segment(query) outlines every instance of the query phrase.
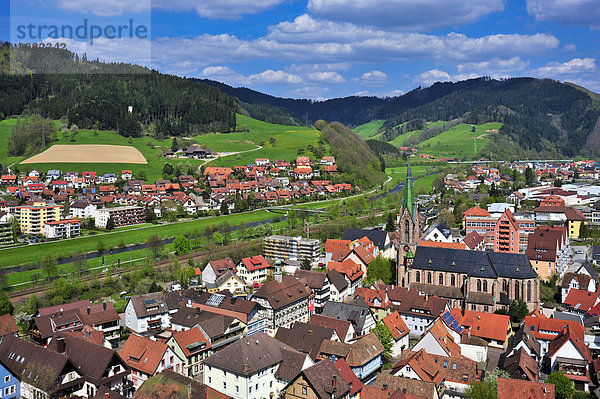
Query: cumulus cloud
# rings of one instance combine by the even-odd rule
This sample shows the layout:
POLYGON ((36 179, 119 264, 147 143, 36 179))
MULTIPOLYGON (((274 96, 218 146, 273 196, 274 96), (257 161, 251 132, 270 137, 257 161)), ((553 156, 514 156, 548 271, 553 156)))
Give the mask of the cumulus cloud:
POLYGON ((457 71, 461 74, 466 74, 482 76, 503 77, 507 76, 510 72, 523 71, 528 67, 528 62, 523 60, 519 57, 513 57, 509 59, 501 59, 496 57, 488 60, 477 62, 462 63, 457 65, 457 71))
POLYGON ((337 72, 329 71, 323 72, 313 72, 308 74, 307 76, 309 80, 321 82, 326 83, 342 83, 346 81, 344 77, 337 72))
POLYGON ((302 82, 303 80, 300 76, 283 71, 279 70, 275 71, 270 69, 263 72, 256 74, 252 74, 247 78, 252 82, 273 84, 278 83, 297 84, 302 82))
POLYGON ((303 82, 303 80, 300 76, 279 70, 275 71, 270 69, 259 73, 251 74, 247 76, 236 72, 228 66, 211 66, 203 69, 200 75, 203 77, 234 85, 270 84, 298 84, 303 82))
POLYGON ((373 71, 367 72, 362 74, 361 79, 364 84, 368 84, 379 85, 388 83, 388 78, 387 74, 381 71, 375 70, 371 70, 373 71))
POLYGON ((424 86, 429 86, 437 82, 451 81, 450 75, 446 72, 438 69, 433 69, 422 73, 416 76, 413 82, 424 86))
POLYGON ((567 62, 561 63, 555 62, 549 63, 532 71, 534 75, 542 77, 550 77, 557 78, 592 73, 599 72, 594 58, 575 58, 567 62))
POLYGON ((446 27, 460 25, 474 22, 491 13, 504 10, 505 0, 309 0, 307 6, 310 13, 319 18, 376 26, 394 30, 413 31, 433 30, 446 27))
POLYGON ((576 45, 574 44, 568 44, 564 46, 562 50, 564 52, 572 52, 576 51, 576 45))
POLYGON ((597 0, 527 0, 527 12, 537 20, 553 22, 563 26, 588 26, 594 28, 600 28, 600 2, 597 0))
POLYGON ((208 18, 236 20, 246 14, 256 14, 272 8, 280 4, 286 0, 204 0, 200 1, 194 0, 180 0, 176 1, 164 0, 58 0, 56 4, 58 8, 72 12, 79 12, 101 16, 112 16, 123 15, 145 11, 149 11, 151 7, 157 9, 162 9, 176 11, 191 11, 197 13, 199 16, 208 18))

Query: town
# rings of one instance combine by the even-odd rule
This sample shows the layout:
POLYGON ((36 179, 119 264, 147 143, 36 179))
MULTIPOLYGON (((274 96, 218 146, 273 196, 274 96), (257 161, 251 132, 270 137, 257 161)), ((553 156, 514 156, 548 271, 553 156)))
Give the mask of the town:
MULTIPOLYGON (((596 233, 600 220, 600 167, 595 161, 541 162, 502 162, 491 166, 487 160, 458 166, 433 186, 430 194, 416 196, 409 155, 401 198, 386 223, 345 230, 342 235, 320 239, 282 234, 265 234, 259 251, 239 258, 213 258, 201 265, 190 264, 190 278, 154 285, 144 293, 131 290, 120 293, 120 308, 110 295, 95 301, 85 299, 39 307, 34 302, 27 313, 1 315, 0 370, 4 397, 43 398, 155 398, 178 397, 209 398, 484 398, 477 393, 492 389, 498 398, 548 398, 561 397, 598 395, 600 368, 600 295, 597 291, 600 254, 596 233)), ((202 168, 201 175, 183 174, 149 184, 129 170, 100 175, 93 171, 32 171, 1 176, 5 199, 0 205, 0 244, 29 246, 79 236, 85 229, 107 231, 169 218, 172 212, 195 218, 245 210, 356 194, 349 183, 336 182, 334 156, 315 160, 299 155, 294 162, 257 158, 253 165, 202 168)), ((210 150, 189 147, 184 154, 207 157, 210 150)))

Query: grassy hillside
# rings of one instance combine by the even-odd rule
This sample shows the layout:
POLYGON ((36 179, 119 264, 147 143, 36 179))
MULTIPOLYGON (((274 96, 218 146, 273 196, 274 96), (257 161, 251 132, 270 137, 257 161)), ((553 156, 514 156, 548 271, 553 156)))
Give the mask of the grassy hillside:
POLYGON ((8 145, 10 138, 11 131, 12 127, 16 124, 16 119, 10 119, 6 120, 0 120, 0 163, 4 166, 10 165, 13 163, 21 161, 21 157, 13 157, 8 155, 8 145))
POLYGON ((207 135, 196 137, 197 141, 207 145, 212 150, 212 140, 228 140, 229 144, 223 151, 231 152, 256 148, 261 145, 262 148, 252 151, 229 156, 214 160, 209 164, 216 166, 232 166, 253 163, 256 158, 268 158, 272 160, 279 159, 291 160, 296 158, 299 148, 304 149, 304 155, 315 157, 308 149, 308 145, 318 146, 320 134, 315 128, 296 126, 275 125, 239 115, 237 119, 238 131, 247 125, 248 133, 240 132, 217 135, 207 135), (275 142, 271 145, 270 138, 274 138, 275 142), (246 148, 240 149, 241 144, 246 148))
POLYGON ((384 125, 385 120, 373 120, 373 121, 354 127, 356 128, 351 129, 362 138, 365 140, 372 139, 376 139, 381 135, 376 131, 384 125))
MULTIPOLYGON (((402 134, 394 138, 393 140, 389 141, 389 143, 399 147, 400 146, 404 146, 405 141, 409 138, 413 137, 417 138, 418 136, 424 129, 417 129, 419 130, 410 131, 402 134)), ((427 122, 426 127, 426 128, 430 128, 434 126, 438 126, 443 125, 444 121, 436 121, 434 122, 427 122)))
POLYGON ((502 127, 501 123, 492 122, 474 126, 476 131, 472 132, 472 125, 466 124, 460 124, 434 137, 420 143, 416 146, 420 152, 437 157, 455 157, 461 159, 473 159, 478 158, 481 152, 489 141, 492 135, 502 127))

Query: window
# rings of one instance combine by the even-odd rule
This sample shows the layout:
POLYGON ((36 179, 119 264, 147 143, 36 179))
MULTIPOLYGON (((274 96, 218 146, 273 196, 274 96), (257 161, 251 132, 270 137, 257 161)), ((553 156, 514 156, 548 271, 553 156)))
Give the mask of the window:
POLYGON ((451 286, 455 286, 456 284, 456 279, 455 275, 451 275, 451 286))
POLYGON ((432 283, 432 276, 431 272, 428 272, 427 275, 427 283, 430 284, 432 283))
POLYGON ((484 280, 483 283, 483 292, 487 292, 488 290, 488 286, 487 281, 484 280))
POLYGON ((10 375, 6 376, 5 375, 4 382, 7 383, 10 381, 10 375))
POLYGON ((416 277, 416 282, 419 283, 420 283, 420 272, 417 271, 416 274, 415 279, 416 277))
POLYGON ((476 285, 477 288, 475 289, 479 292, 481 292, 482 288, 481 280, 477 280, 476 285))
POLYGON ((519 300, 520 298, 520 292, 519 281, 515 282, 515 289, 514 298, 515 300, 519 300))
POLYGON ((530 302, 531 300, 531 281, 528 281, 527 286, 527 301, 530 302))
POLYGON ((258 390, 259 385, 260 384, 256 383, 255 389, 258 390))
POLYGON ((444 285, 444 279, 443 274, 440 273, 439 275, 438 282, 439 280, 439 285, 444 285))
POLYGON ((307 388, 306 386, 302 386, 302 393, 303 395, 307 395, 307 388))
POLYGON ((227 388, 226 382, 223 382, 223 389, 226 390, 227 388))
POLYGON ((211 382, 211 378, 209 375, 208 380, 209 385, 211 382))
POLYGON ((457 366, 456 362, 455 364, 454 362, 453 365, 452 369, 455 370, 456 370, 457 366))
POLYGON ((236 384, 235 389, 236 393, 239 393, 239 386, 237 385, 236 384))
POLYGON ((249 393, 252 393, 252 386, 249 386, 249 393))

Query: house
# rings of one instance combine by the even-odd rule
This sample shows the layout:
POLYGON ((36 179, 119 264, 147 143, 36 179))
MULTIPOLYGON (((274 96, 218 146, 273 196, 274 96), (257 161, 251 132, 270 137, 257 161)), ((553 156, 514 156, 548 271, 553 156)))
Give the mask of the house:
POLYGON ((211 150, 202 147, 196 144, 192 144, 186 149, 185 154, 188 157, 199 159, 205 158, 212 155, 212 154, 211 150))
POLYGON ((597 285, 595 280, 590 275, 586 274, 577 274, 570 272, 564 274, 560 285, 561 287, 561 297, 562 303, 564 303, 571 289, 575 289, 582 290, 590 292, 596 292, 597 285))
POLYGON ((423 239, 426 241, 442 242, 449 243, 453 242, 451 230, 443 223, 439 223, 439 224, 431 226, 424 234, 423 239))
POLYGON ((379 253, 384 257, 390 259, 395 257, 394 247, 390 239, 388 232, 383 230, 369 229, 347 229, 343 235, 343 240, 348 240, 353 242, 363 237, 367 237, 374 245, 378 247, 379 253))
POLYGON ((451 310, 452 315, 463 329, 462 335, 478 337, 488 342, 489 346, 504 348, 511 330, 510 323, 510 319, 508 315, 480 312, 455 308, 451 310))
POLYGON ((220 292, 225 290, 230 292, 236 296, 246 296, 246 285, 245 281, 231 271, 228 271, 224 274, 223 274, 217 278, 214 284, 208 283, 207 282, 206 287, 208 292, 220 292))
POLYGON ((69 216, 72 218, 82 219, 91 218, 95 218, 96 216, 97 205, 91 203, 87 201, 76 201, 70 205, 69 210, 69 216))
POLYGON ((178 312, 173 315, 171 321, 171 330, 176 332, 181 331, 186 331, 195 327, 198 327, 202 333, 207 339, 211 350, 216 351, 240 338, 246 331, 246 323, 235 317, 225 315, 204 310, 184 306, 180 308, 178 312))
POLYGON ((472 231, 466 235, 462 240, 468 250, 481 251, 485 251, 485 237, 481 235, 476 231, 472 231))
POLYGON ((312 325, 324 327, 335 330, 337 337, 340 342, 345 342, 347 343, 357 336, 351 322, 331 317, 324 316, 319 314, 314 314, 310 319, 309 324, 312 325))
POLYGON ((525 317, 523 321, 524 328, 529 331, 537 340, 541 346, 541 357, 545 356, 548 351, 549 345, 563 330, 568 325, 571 334, 576 334, 582 341, 584 336, 584 329, 582 325, 575 321, 571 320, 564 320, 545 317, 546 316, 533 314, 525 317))
POLYGON ((544 364, 549 372, 561 371, 570 379, 574 382, 576 389, 581 390, 589 391, 590 377, 589 363, 592 361, 589 349, 580 333, 582 331, 573 329, 570 325, 566 325, 559 335, 548 344, 548 351, 544 360, 544 364))
POLYGON ((409 329, 411 337, 420 337, 437 318, 441 313, 448 309, 448 301, 434 295, 430 296, 421 295, 419 291, 414 289, 401 287, 394 287, 388 286, 386 290, 393 309, 398 311, 398 312, 409 329))
POLYGON ((329 359, 325 359, 303 370, 285 389, 285 398, 307 398, 330 399, 347 398, 350 393, 351 388, 335 365, 329 359))
POLYGON ((121 357, 131 369, 130 379, 134 389, 138 389, 144 381, 165 370, 171 369, 178 373, 183 373, 183 362, 170 347, 163 343, 135 334, 131 334, 128 338, 120 352, 121 357))
POLYGON ((541 226, 534 231, 529 237, 527 248, 527 256, 533 267, 540 277, 546 279, 555 274, 562 276, 568 264, 567 263, 570 258, 571 251, 566 228, 558 226, 541 226))
POLYGON ((269 335, 275 335, 279 327, 289 327, 296 322, 308 322, 310 316, 309 301, 312 292, 308 286, 294 277, 290 276, 280 276, 280 278, 266 283, 256 290, 252 298, 255 301, 263 308, 259 311, 259 315, 266 319, 267 325, 266 327, 269 335))
POLYGON ((222 275, 229 270, 236 274, 237 269, 234 261, 230 258, 229 258, 219 260, 209 261, 206 266, 202 272, 202 280, 204 284, 210 283, 214 284, 217 277, 222 275))
POLYGON ((538 399, 551 399, 555 398, 555 386, 551 384, 535 382, 519 380, 503 378, 498 378, 497 389, 497 395, 498 399, 513 399, 517 398, 538 399))
POLYGON ((312 313, 321 313, 325 302, 330 301, 330 283, 326 273, 317 271, 297 269, 294 274, 294 277, 305 282, 309 286, 313 293, 313 297, 311 299, 310 307, 312 313))
POLYGON ((342 358, 335 361, 334 365, 337 369, 341 375, 343 379, 347 382, 350 388, 349 399, 359 399, 361 396, 361 392, 364 386, 364 384, 358 378, 351 369, 345 360, 342 358))
POLYGON ((169 310, 162 292, 157 292, 135 296, 129 299, 125 309, 125 326, 136 333, 143 333, 149 330, 159 330, 167 328, 170 324, 169 317, 169 310))
POLYGON ((392 353, 393 357, 400 356, 403 350, 407 349, 409 346, 409 333, 410 331, 402 319, 400 315, 396 310, 381 320, 392 334, 394 341, 392 348, 392 353))
POLYGON ((353 296, 356 290, 361 284, 364 273, 360 264, 357 263, 351 259, 346 258, 343 262, 330 261, 327 265, 327 271, 329 272, 333 270, 337 271, 344 276, 348 284, 347 293, 348 296, 353 296))
POLYGON ((255 282, 258 283, 262 282, 267 277, 267 273, 271 267, 262 255, 257 255, 257 256, 242 258, 237 266, 237 274, 245 281, 247 285, 254 285, 255 282))
POLYGON ((339 341, 336 331, 333 329, 312 324, 297 322, 290 328, 279 327, 275 336, 275 339, 303 353, 305 353, 315 360, 319 354, 322 343, 326 340, 339 341))
POLYGON ((533 333, 522 324, 514 335, 510 337, 507 346, 504 357, 512 356, 518 350, 522 349, 533 359, 538 363, 542 358, 542 351, 540 342, 536 338, 533 333))
POLYGON ((22 376, 18 376, 3 365, 0 360, 0 394, 5 398, 10 398, 12 399, 21 398, 20 391, 21 393, 21 385, 19 379, 22 376))
POLYGON ((310 357, 297 351, 262 332, 242 338, 205 359, 205 368, 203 376, 204 384, 236 399, 277 397, 289 382, 293 381, 301 372, 314 364, 310 357))
POLYGON ((599 301, 599 293, 586 291, 586 290, 571 289, 564 302, 567 306, 570 312, 583 315, 589 314, 590 315, 596 315, 600 314, 600 306, 597 306, 599 301))
POLYGON ((196 295, 189 299, 187 306, 235 318, 248 325, 248 336, 253 332, 253 328, 264 329, 265 321, 259 314, 260 305, 255 300, 248 300, 241 298, 234 297, 229 291, 223 291, 219 293, 212 293, 194 291, 196 295))
POLYGON ((374 317, 376 322, 378 322, 391 313, 390 303, 388 299, 387 293, 385 289, 375 289, 362 287, 356 288, 356 297, 360 297, 366 302, 370 309, 374 317))
POLYGON ((376 323, 368 307, 350 303, 342 303, 327 301, 323 309, 322 315, 328 317, 344 320, 350 322, 357 336, 362 336, 367 334, 375 327, 376 323))
POLYGON ((84 379, 81 373, 75 365, 68 357, 46 348, 10 335, 6 335, 0 344, 0 364, 14 376, 19 376, 20 388, 9 382, 12 378, 7 381, 8 374, 4 376, 5 384, 9 385, 9 395, 16 395, 20 389, 20 398, 27 399, 35 399, 53 396, 60 397, 66 397, 78 391, 83 387, 84 379))
POLYGON ((166 344, 183 362, 183 368, 180 374, 193 378, 203 373, 203 360, 212 353, 211 346, 207 339, 204 335, 200 327, 197 326, 183 331, 174 332, 170 339, 169 338, 166 344))
POLYGON ((357 377, 365 384, 369 384, 374 381, 377 373, 380 369, 382 364, 382 356, 384 349, 377 337, 372 333, 357 338, 349 344, 333 341, 324 341, 321 347, 321 352, 320 356, 332 359, 334 361, 340 358, 343 358, 357 377))
POLYGON ((428 354, 446 357, 457 357, 461 355, 461 349, 459 344, 454 340, 456 339, 446 328, 442 319, 438 319, 433 324, 421 338, 412 348, 413 351, 425 350, 428 354))
POLYGON ((132 170, 121 170, 121 179, 126 180, 130 180, 134 177, 133 176, 132 170))
POLYGON ((53 239, 54 238, 68 238, 78 236, 80 235, 80 219, 67 219, 56 221, 48 222, 43 226, 42 231, 42 235, 47 238, 53 239))
POLYGON ((507 372, 510 378, 531 381, 535 382, 539 381, 539 363, 531 357, 523 347, 521 347, 509 356, 503 359, 501 363, 499 363, 499 367, 507 372))
POLYGON ((121 391, 126 390, 126 387, 130 371, 127 365, 117 352, 113 350, 67 333, 56 335, 49 343, 48 348, 56 352, 64 355, 74 364, 82 375, 84 380, 84 384, 77 394, 93 397, 102 386, 110 390, 121 391))
POLYGON ((349 290, 350 282, 349 278, 334 269, 327 272, 327 278, 330 282, 330 300, 336 302, 343 302, 350 297, 349 290))
POLYGON ((325 245, 324 249, 325 253, 325 263, 328 263, 333 260, 340 261, 344 259, 351 249, 352 241, 348 240, 331 239, 327 239, 325 245), (336 256, 333 256, 335 252, 336 256))
MULTIPOLYGON (((194 379, 182 375, 171 370, 165 370, 155 376, 145 381, 133 395, 133 399, 153 399, 176 398, 213 399, 230 399, 231 396, 223 394, 209 387, 194 379)), ((108 398, 102 396, 92 399, 118 399, 111 396, 108 398)))

